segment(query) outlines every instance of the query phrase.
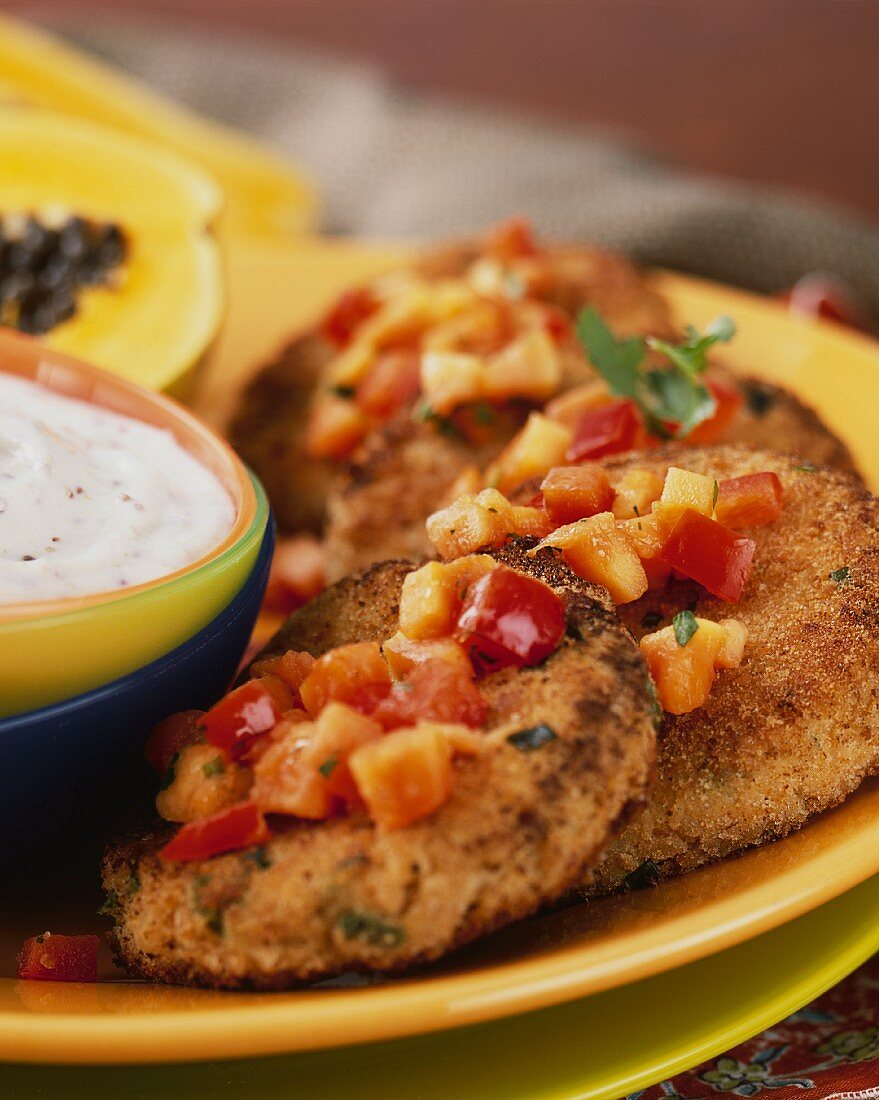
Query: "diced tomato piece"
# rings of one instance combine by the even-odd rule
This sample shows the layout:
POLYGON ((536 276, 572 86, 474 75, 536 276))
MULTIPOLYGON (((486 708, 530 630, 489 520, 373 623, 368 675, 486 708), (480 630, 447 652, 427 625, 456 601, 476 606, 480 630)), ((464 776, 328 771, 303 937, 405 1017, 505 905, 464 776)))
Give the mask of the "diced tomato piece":
POLYGON ((326 315, 321 325, 321 333, 326 340, 340 348, 349 344, 357 327, 376 312, 380 304, 374 294, 367 288, 354 288, 344 293, 326 315))
POLYGON ((184 747, 194 743, 201 737, 203 730, 202 724, 205 712, 198 710, 188 710, 170 716, 154 727, 145 746, 145 756, 148 762, 160 775, 164 775, 174 757, 184 747))
POLYGON ((689 445, 709 445, 719 442, 726 437, 743 403, 743 396, 739 389, 719 380, 711 380, 707 382, 707 387, 715 400, 716 407, 713 416, 697 425, 686 438, 685 442, 689 445))
POLYGON ((569 339, 573 332, 573 326, 570 318, 563 310, 556 306, 544 302, 542 306, 543 322, 545 330, 556 343, 562 343, 569 339))
POLYGON ((552 468, 542 482, 541 487, 545 508, 555 527, 611 509, 615 494, 603 468, 593 462, 581 465, 552 468))
POLYGON ((415 399, 421 389, 420 356, 416 351, 389 351, 379 355, 357 388, 355 399, 359 408, 369 415, 382 419, 386 419, 415 399))
POLYGON ((341 646, 331 650, 318 659, 299 690, 305 709, 315 718, 329 701, 334 700, 345 703, 357 710, 368 714, 391 689, 390 671, 384 660, 378 643, 366 642, 341 646))
POLYGON ((413 725, 423 720, 445 723, 454 723, 476 728, 485 723, 486 705, 473 680, 473 667, 463 669, 441 659, 432 659, 416 666, 391 691, 378 705, 372 715, 387 729, 413 725))
POLYGON ((254 662, 250 670, 252 678, 258 678, 272 675, 283 681, 297 699, 301 685, 311 670, 315 662, 315 658, 308 653, 291 650, 277 656, 265 658, 254 662))
POLYGON ((206 713, 202 721, 207 742, 219 748, 235 760, 245 753, 252 739, 271 730, 278 722, 284 708, 279 705, 276 695, 259 680, 252 680, 229 693, 206 713))
POLYGON ((566 619, 564 604, 558 595, 544 583, 500 565, 470 586, 465 596, 455 632, 468 648, 477 668, 486 673, 511 665, 520 667, 538 664, 554 652, 565 631, 566 619))
POLYGON ((427 724, 414 728, 398 730, 375 742, 365 745, 352 754, 349 765, 360 795, 374 820, 387 829, 399 828, 430 815, 438 809, 450 795, 452 784, 451 747, 442 730, 427 724))
POLYGON ((766 525, 778 519, 783 509, 783 488, 780 480, 774 472, 763 472, 726 480, 719 483, 715 514, 718 522, 735 529, 766 525))
POLYGON ((313 535, 300 535, 281 541, 275 551, 263 606, 265 610, 287 615, 321 592, 325 585, 325 566, 323 546, 313 535))
POLYGON ((616 604, 628 603, 642 596, 649 586, 645 570, 630 538, 617 525, 611 512, 605 512, 559 528, 544 540, 535 550, 547 547, 561 550, 567 564, 578 576, 606 587, 616 604))
POLYGON ((312 457, 338 459, 346 457, 358 444, 369 430, 373 423, 353 400, 327 394, 322 396, 313 404, 306 431, 306 443, 308 452, 312 457))
POLYGON ((211 817, 191 822, 184 825, 158 854, 161 860, 182 862, 207 859, 220 854, 262 844, 270 839, 270 832, 261 811, 253 800, 247 800, 239 803, 211 817))
POLYGON ((790 290, 779 295, 780 299, 786 302, 790 311, 801 316, 814 318, 821 317, 868 331, 870 327, 848 290, 840 282, 818 272, 805 275, 790 290))
POLYGON ((634 403, 627 399, 622 399, 586 412, 577 423, 572 441, 565 455, 566 461, 574 463, 627 451, 633 448, 641 424, 634 403))
POLYGON ((524 218, 511 218, 494 227, 486 236, 484 248, 485 253, 495 259, 505 262, 521 257, 528 257, 536 255, 538 251, 530 221, 524 218))
POLYGON ((96 982, 100 938, 95 935, 78 935, 72 936, 47 933, 25 940, 18 958, 18 977, 27 980, 85 982, 96 982))
POLYGON ((755 542, 728 529, 716 521, 691 509, 685 511, 665 542, 661 555, 663 561, 684 576, 696 581, 718 598, 731 602, 737 602, 748 577, 756 548, 755 542))

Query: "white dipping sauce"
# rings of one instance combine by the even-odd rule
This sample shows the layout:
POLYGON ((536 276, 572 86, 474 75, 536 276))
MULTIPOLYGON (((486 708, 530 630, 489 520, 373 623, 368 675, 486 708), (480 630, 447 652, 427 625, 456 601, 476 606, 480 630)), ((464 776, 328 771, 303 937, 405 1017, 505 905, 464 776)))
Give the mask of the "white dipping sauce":
POLYGON ((179 445, 172 433, 94 405, 54 393, 39 384, 0 372, 0 604, 88 595, 140 584, 173 572, 197 560, 220 543, 233 527, 235 511, 231 498, 216 476, 179 445))

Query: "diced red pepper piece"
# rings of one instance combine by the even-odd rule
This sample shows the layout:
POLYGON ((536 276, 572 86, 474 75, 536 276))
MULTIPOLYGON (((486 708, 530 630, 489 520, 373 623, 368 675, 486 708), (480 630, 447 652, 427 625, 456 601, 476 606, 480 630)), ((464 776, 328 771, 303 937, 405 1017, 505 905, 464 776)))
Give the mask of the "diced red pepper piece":
POLYGON ((627 399, 621 399, 588 411, 580 418, 574 431, 573 440, 566 453, 566 461, 576 463, 589 459, 596 459, 606 455, 624 452, 632 449, 640 428, 640 421, 634 403, 627 399))
POLYGON ((97 969, 100 940, 97 935, 78 935, 72 936, 47 933, 25 940, 19 955, 17 977, 27 980, 97 982, 97 969))
POLYGON ((590 462, 580 465, 552 468, 542 482, 540 489, 546 511, 556 527, 612 509, 615 493, 604 470, 598 465, 590 462))
POLYGON ((533 256, 537 254, 538 250, 530 222, 524 218, 511 218, 497 225, 486 237, 485 248, 486 254, 502 262, 506 262, 515 258, 533 256))
POLYGON ((715 596, 729 602, 737 602, 750 572, 756 546, 754 541, 731 530, 692 509, 688 509, 682 515, 666 541, 660 556, 667 565, 700 584, 715 596))
POLYGON ((500 565, 473 583, 468 590, 457 620, 456 635, 468 648, 477 670, 487 674, 503 667, 536 665, 554 652, 565 631, 566 617, 563 602, 546 584, 500 565))
POLYGON ((707 382, 707 387, 715 399, 716 407, 713 416, 699 424, 690 432, 684 441, 689 445, 710 445, 721 441, 727 434, 744 401, 743 395, 739 389, 721 381, 713 380, 707 382))
POLYGON ((375 708, 372 716, 387 729, 416 725, 420 721, 459 724, 477 728, 484 724, 486 713, 486 705, 472 678, 458 667, 443 659, 430 659, 412 669, 375 708))
POLYGON ((774 472, 762 472, 719 482, 715 513, 718 522, 735 529, 766 525, 778 519, 783 510, 783 488, 780 480, 774 472))
POLYGON ((559 307, 549 304, 543 304, 542 308, 543 316, 543 326, 555 343, 560 344, 570 338, 573 332, 573 327, 570 317, 559 307))
POLYGON ((158 854, 162 860, 182 862, 206 859, 221 854, 262 844, 268 841, 271 835, 262 812, 253 801, 242 801, 212 816, 185 824, 158 854))
POLYGON ((185 747, 196 742, 201 735, 204 716, 205 712, 198 710, 189 710, 174 714, 165 719, 154 727, 146 743, 144 754, 148 762, 160 775, 164 775, 174 757, 185 747))
POLYGON ((357 327, 377 310, 380 304, 373 293, 368 288, 354 288, 344 293, 325 317, 321 325, 321 333, 327 341, 341 348, 349 344, 357 327))
POLYGON ((252 739, 271 730, 278 722, 282 713, 275 695, 259 678, 248 682, 228 694, 206 713, 203 720, 206 741, 227 753, 234 759, 244 755, 252 739))
POLYGON ((421 390, 420 355, 414 350, 390 351, 380 355, 371 366, 356 391, 355 402, 361 410, 371 416, 386 419, 415 399, 421 390))

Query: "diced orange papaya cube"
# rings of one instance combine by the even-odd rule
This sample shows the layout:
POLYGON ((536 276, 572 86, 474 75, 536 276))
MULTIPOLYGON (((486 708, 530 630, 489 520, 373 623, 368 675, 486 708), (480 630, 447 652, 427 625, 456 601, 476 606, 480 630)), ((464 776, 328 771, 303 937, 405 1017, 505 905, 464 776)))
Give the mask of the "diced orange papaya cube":
POLYGON ((442 638, 430 641, 413 641, 401 631, 397 631, 393 636, 382 643, 382 651, 393 676, 398 679, 402 678, 417 665, 430 660, 443 660, 467 673, 472 674, 471 662, 463 646, 452 637, 442 638))
POLYGON ((313 718, 332 700, 347 703, 356 709, 368 711, 390 690, 391 682, 390 672, 382 656, 379 644, 374 641, 341 646, 331 650, 316 660, 312 669, 301 685, 300 693, 304 707, 313 718))
POLYGON ((615 485, 616 497, 613 503, 612 511, 617 519, 625 520, 634 517, 642 517, 648 515, 654 502, 660 498, 664 487, 663 479, 651 470, 643 469, 634 469, 627 472, 615 485))
POLYGON ((342 799, 349 807, 358 803, 359 796, 348 766, 348 761, 352 753, 364 745, 383 737, 383 730, 380 724, 342 703, 333 701, 326 706, 317 719, 313 735, 302 750, 302 760, 317 770, 325 779, 328 792, 332 797, 342 799))
POLYGON ((687 713, 702 706, 709 696, 715 677, 715 663, 722 640, 713 630, 702 628, 702 620, 697 620, 699 627, 683 647, 677 640, 673 625, 641 638, 640 647, 646 658, 650 672, 656 686, 659 703, 665 711, 678 715, 687 713))
POLYGON ((370 429, 372 422, 353 401, 327 394, 320 397, 313 406, 306 433, 306 444, 309 454, 315 457, 340 458, 349 454, 363 438, 370 429))
POLYGON ((717 486, 716 481, 703 475, 675 467, 670 467, 667 473, 661 496, 653 511, 661 517, 664 523, 674 525, 688 508, 708 517, 712 516, 717 486))
POLYGON ((783 508, 783 485, 775 472, 764 472, 720 481, 714 515, 718 522, 735 529, 759 526, 774 522, 781 515, 783 508))
POLYGON ((280 655, 256 661, 251 667, 250 672, 252 677, 262 677, 270 674, 283 681, 294 693, 298 694, 300 686, 314 665, 315 658, 309 653, 290 650, 280 655))
POLYGON ((166 774, 166 784, 156 795, 156 807, 161 817, 168 821, 188 822, 209 817, 248 797, 253 775, 247 768, 225 761, 217 748, 204 742, 183 747, 166 774))
POLYGON ((612 506, 615 494, 604 469, 596 463, 584 463, 576 466, 560 466, 550 469, 540 487, 546 511, 556 526, 572 523, 577 520, 608 511, 612 506))
POLYGON ((559 528, 544 540, 531 554, 544 547, 560 548, 567 563, 574 572, 585 579, 606 587, 616 604, 628 603, 640 597, 647 590, 648 582, 641 560, 625 534, 618 530, 612 513, 605 512, 559 528))
POLYGON ((564 456, 572 438, 571 430, 537 412, 532 412, 526 424, 505 449, 492 468, 490 479, 500 491, 506 493, 532 478, 544 476, 551 467, 564 463, 564 456))
POLYGON ((481 358, 472 354, 450 351, 428 351, 422 355, 420 377, 422 394, 432 411, 440 415, 448 415, 461 405, 477 401, 485 397, 485 366, 481 358))
POLYGON ((724 633, 724 637, 716 659, 716 664, 718 668, 729 669, 736 668, 741 664, 748 635, 747 627, 737 619, 723 619, 718 622, 724 633))
POLYGON ((536 329, 523 334, 487 360, 485 367, 485 396, 492 401, 499 401, 517 397, 538 403, 544 401, 556 392, 562 380, 562 365, 558 349, 547 332, 536 329))
POLYGON ((349 765, 359 793, 373 819, 380 825, 388 829, 400 828, 432 814, 446 801, 452 789, 451 747, 441 728, 423 722, 417 726, 392 732, 382 739, 359 748, 350 756, 349 765))
POLYGON ((582 418, 583 414, 613 402, 615 398, 610 394, 603 380, 596 379, 577 386, 560 394, 547 403, 543 413, 550 419, 565 425, 573 431, 582 418))
POLYGON ((333 811, 333 800, 324 777, 317 768, 303 759, 302 740, 294 734, 270 745, 254 766, 254 783, 250 797, 263 812, 285 814, 312 820, 323 820, 333 811))
POLYGON ((426 527, 428 536, 442 558, 449 560, 471 553, 477 550, 503 544, 510 529, 510 505, 506 498, 495 489, 485 489, 474 497, 463 497, 428 517, 426 527))
POLYGON ((642 561, 656 561, 661 553, 668 532, 657 514, 649 513, 645 515, 620 521, 617 525, 619 531, 624 534, 642 561))
POLYGON ((543 538, 554 530, 555 524, 543 508, 524 505, 519 505, 510 507, 509 516, 508 533, 526 537, 543 538))
POLYGON ((406 637, 415 640, 437 639, 452 633, 466 588, 474 579, 497 566, 495 561, 486 555, 471 555, 450 563, 430 562, 406 576, 400 596, 399 628, 406 637))

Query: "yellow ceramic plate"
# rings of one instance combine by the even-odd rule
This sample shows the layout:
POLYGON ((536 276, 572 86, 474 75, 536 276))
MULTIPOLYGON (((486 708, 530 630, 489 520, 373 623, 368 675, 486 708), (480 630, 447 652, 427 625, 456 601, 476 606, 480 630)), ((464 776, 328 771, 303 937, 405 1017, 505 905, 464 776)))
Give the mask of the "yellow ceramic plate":
MULTIPOLYGON (((770 930, 847 891, 879 870, 879 784, 870 784, 846 803, 787 840, 644 892, 583 905, 519 925, 418 976, 368 988, 315 990, 291 994, 239 995, 142 986, 121 982, 95 987, 32 985, 0 980, 0 1058, 28 1061, 110 1062, 209 1059, 309 1050, 443 1030, 533 1010, 628 984, 705 957, 770 930)), ((879 402, 879 350, 872 342, 830 325, 799 322, 771 303, 692 280, 661 276, 682 317, 700 324, 721 312, 733 313, 742 333, 729 356, 821 403, 830 422, 843 432, 873 484, 879 484, 879 441, 871 431, 870 412, 879 402)), ((314 244, 291 254, 268 249, 234 253, 230 259, 232 325, 204 394, 204 407, 222 419, 222 393, 244 374, 246 346, 262 354, 348 282, 391 263, 401 251, 314 244)), ((39 897, 5 885, 18 910, 6 904, 0 928, 0 966, 11 964, 14 943, 53 922, 61 929, 56 881, 39 897)), ((69 918, 64 928, 87 927, 89 917, 69 918)))
POLYGON ((335 1100, 356 1095, 359 1100, 450 1100, 453 1096, 487 1100, 612 1100, 706 1061, 789 1015, 840 980, 879 948, 879 878, 874 878, 847 894, 786 925, 712 957, 632 985, 531 1014, 433 1035, 269 1059, 166 1066, 39 1067, 0 1066, 0 1093, 13 1096, 39 1096, 46 1100, 109 1100, 136 1095, 158 1100, 227 1096, 259 1100, 335 1100))

